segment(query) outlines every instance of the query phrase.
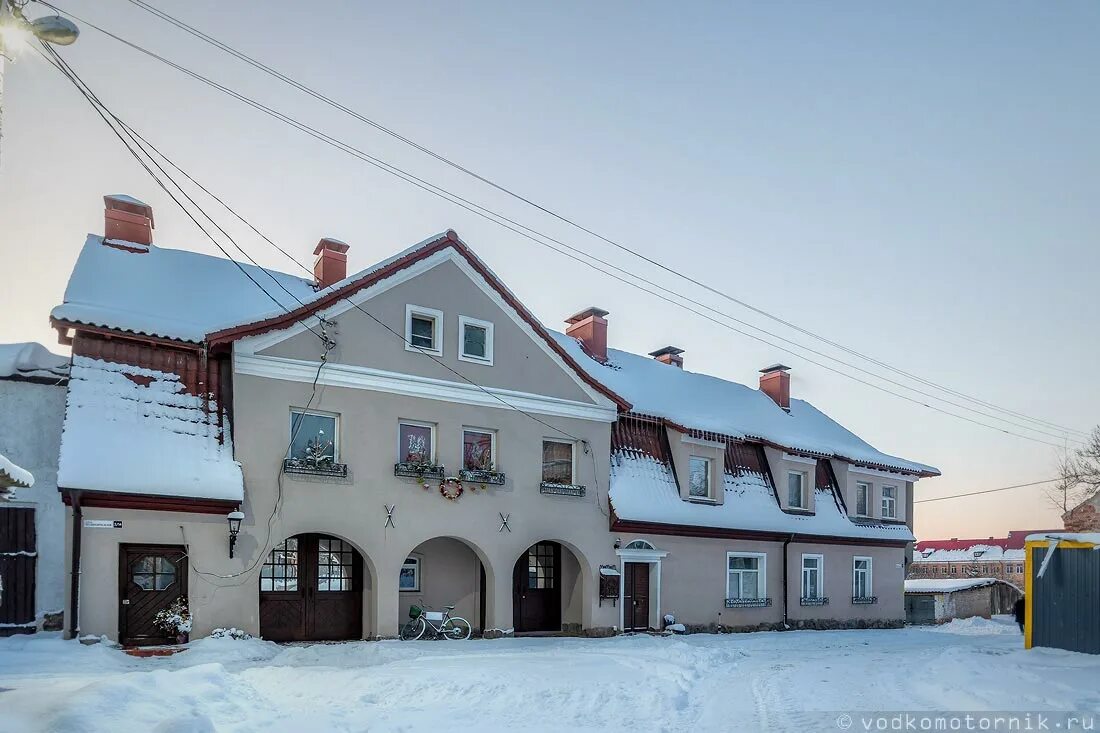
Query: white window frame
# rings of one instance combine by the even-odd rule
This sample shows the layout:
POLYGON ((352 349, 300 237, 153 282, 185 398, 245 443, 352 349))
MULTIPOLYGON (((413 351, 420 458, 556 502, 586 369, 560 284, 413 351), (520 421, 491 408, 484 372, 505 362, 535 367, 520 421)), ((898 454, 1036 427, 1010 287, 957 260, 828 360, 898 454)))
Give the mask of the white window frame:
POLYGON ((409 555, 402 564, 402 570, 411 563, 415 565, 415 579, 416 583, 414 588, 400 588, 400 578, 399 581, 399 592, 406 593, 421 593, 422 581, 423 561, 421 557, 414 555, 409 555))
POLYGON ((742 571, 731 571, 729 567, 730 559, 734 557, 752 557, 758 559, 759 591, 758 598, 763 599, 767 598, 767 569, 766 567, 767 557, 766 553, 750 552, 740 552, 732 551, 726 553, 726 599, 733 598, 730 591, 730 576, 732 572, 744 572, 742 571))
POLYGON ((431 433, 431 445, 429 461, 429 465, 436 465, 437 447, 437 424, 407 419, 399 418, 398 423, 397 439, 398 451, 396 455, 398 463, 403 461, 402 452, 403 448, 401 444, 401 426, 406 425, 416 427, 426 427, 430 429, 431 433))
POLYGON ((494 364, 494 323, 462 315, 459 316, 458 344, 459 342, 458 355, 459 360, 491 366, 494 364), (464 350, 465 338, 464 339, 465 329, 467 325, 483 328, 486 332, 486 356, 482 357, 466 354, 464 350))
POLYGON ((800 598, 824 598, 824 554, 819 554, 805 553, 801 555, 801 571, 800 594, 800 598), (812 596, 808 596, 806 593, 807 568, 805 563, 808 558, 815 558, 818 562, 817 566, 818 578, 818 595, 812 596))
MULTIPOLYGON (((340 414, 329 412, 302 408, 290 407, 291 421, 292 425, 294 414, 305 415, 311 415, 321 417, 334 418, 333 453, 333 463, 339 463, 340 455, 340 414)), ((291 453, 294 445, 289 445, 286 454, 286 458, 292 458, 291 453)), ((293 438, 293 431, 292 429, 289 437, 293 438)))
POLYGON ((405 313, 405 350, 410 351, 431 354, 439 356, 443 356, 444 332, 444 313, 440 310, 412 304, 406 304, 405 313), (430 349, 413 345, 412 340, 412 319, 414 315, 432 319, 435 325, 434 331, 433 348, 430 349))
POLYGON ((805 510, 809 508, 808 503, 807 489, 808 473, 804 471, 788 470, 787 495, 788 508, 792 508, 805 510), (790 476, 797 475, 800 479, 800 504, 796 506, 790 503, 790 476))
POLYGON ((871 482, 865 481, 856 481, 855 506, 855 515, 861 517, 867 517, 871 516, 871 504, 873 493, 873 486, 871 482), (861 488, 865 488, 864 503, 864 512, 859 512, 859 493, 861 488))
POLYGON ((873 585, 873 558, 869 556, 854 556, 852 566, 852 597, 870 597, 874 596, 873 585), (867 590, 866 594, 862 596, 857 593, 857 572, 856 563, 864 559, 867 563, 866 576, 867 574, 867 590))
POLYGON ((694 501, 714 501, 715 497, 713 470, 714 460, 708 457, 693 455, 689 455, 688 464, 688 499, 694 501), (706 485, 707 493, 704 495, 695 495, 691 493, 691 460, 696 460, 703 461, 706 465, 706 485))
POLYGON ((491 441, 491 465, 487 470, 492 470, 499 471, 499 466, 497 447, 497 431, 494 429, 465 425, 461 429, 461 435, 462 457, 461 462, 462 468, 465 468, 465 432, 474 432, 490 435, 491 441))
POLYGON ((881 502, 882 518, 891 519, 897 519, 898 486, 889 485, 882 485, 882 491, 881 502), (894 492, 893 496, 888 497, 886 493, 888 489, 894 492), (886 509, 888 499, 890 503, 890 511, 888 514, 886 509))
MULTIPOLYGON (((576 444, 574 441, 564 440, 557 438, 553 438, 543 437, 542 442, 556 443, 570 446, 571 450, 571 481, 564 485, 577 485, 577 457, 576 444)), ((541 462, 541 444, 540 446, 540 483, 557 483, 555 482, 548 482, 543 478, 541 462)))

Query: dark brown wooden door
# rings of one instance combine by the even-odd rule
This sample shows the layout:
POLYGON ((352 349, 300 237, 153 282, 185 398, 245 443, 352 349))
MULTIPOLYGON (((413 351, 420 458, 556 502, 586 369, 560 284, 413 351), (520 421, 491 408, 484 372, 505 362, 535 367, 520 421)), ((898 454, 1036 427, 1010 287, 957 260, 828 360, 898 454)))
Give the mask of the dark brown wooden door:
POLYGON ((357 551, 347 542, 330 536, 315 534, 303 534, 288 539, 274 548, 261 569, 260 586, 260 632, 264 639, 277 641, 362 639, 362 561, 357 551))
POLYGON ((645 630, 649 628, 649 564, 628 562, 624 566, 624 625, 627 630, 645 630))
POLYGON ((121 644, 137 646, 176 643, 176 637, 155 625, 155 618, 158 612, 167 608, 180 597, 187 598, 188 573, 185 547, 172 545, 124 545, 120 546, 119 609, 119 636, 121 644))
POLYGON ((5 507, 0 509, 0 590, 0 636, 34 632, 36 628, 35 599, 36 547, 35 517, 34 508, 5 507))
POLYGON ((516 632, 543 631, 561 631, 561 590, 560 585, 561 545, 554 542, 541 542, 530 547, 518 560, 514 569, 513 621, 516 632))

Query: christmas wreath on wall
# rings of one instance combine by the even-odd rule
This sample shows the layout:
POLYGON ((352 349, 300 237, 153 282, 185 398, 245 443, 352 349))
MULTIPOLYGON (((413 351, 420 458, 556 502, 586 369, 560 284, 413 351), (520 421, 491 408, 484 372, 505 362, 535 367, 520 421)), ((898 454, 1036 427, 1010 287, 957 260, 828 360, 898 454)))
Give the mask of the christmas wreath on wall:
POLYGON ((448 478, 440 482, 439 491, 442 496, 452 502, 458 500, 464 491, 463 485, 459 479, 455 478, 448 478))

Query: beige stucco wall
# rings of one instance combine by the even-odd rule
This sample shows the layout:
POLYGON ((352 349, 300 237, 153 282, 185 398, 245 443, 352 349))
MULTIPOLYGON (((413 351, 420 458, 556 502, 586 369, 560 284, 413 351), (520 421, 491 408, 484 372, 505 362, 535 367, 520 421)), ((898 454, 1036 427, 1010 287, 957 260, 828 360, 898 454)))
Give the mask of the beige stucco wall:
MULTIPOLYGON (((443 312, 443 352, 438 361, 484 386, 534 393, 570 400, 591 401, 573 377, 549 358, 537 341, 518 325, 452 261, 445 262, 364 302, 362 308, 397 333, 400 337, 354 308, 336 317, 335 341, 339 344, 329 355, 330 362, 359 365, 387 371, 453 381, 454 374, 427 356, 406 349, 404 345, 406 304, 436 309, 443 312), (492 322, 494 326, 494 364, 489 366, 459 359, 459 315, 492 322)), ((258 353, 315 362, 320 356, 320 342, 314 334, 304 332, 258 353)))

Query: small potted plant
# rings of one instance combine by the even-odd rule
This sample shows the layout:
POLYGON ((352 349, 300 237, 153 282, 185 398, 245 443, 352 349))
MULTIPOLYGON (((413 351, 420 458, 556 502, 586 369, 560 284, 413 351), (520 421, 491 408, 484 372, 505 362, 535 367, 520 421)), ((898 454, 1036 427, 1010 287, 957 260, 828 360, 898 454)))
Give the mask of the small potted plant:
POLYGON ((174 637, 177 643, 182 644, 187 642, 189 633, 192 627, 192 618, 189 610, 187 598, 180 596, 169 607, 158 612, 154 618, 154 625, 162 630, 170 637, 174 637))

